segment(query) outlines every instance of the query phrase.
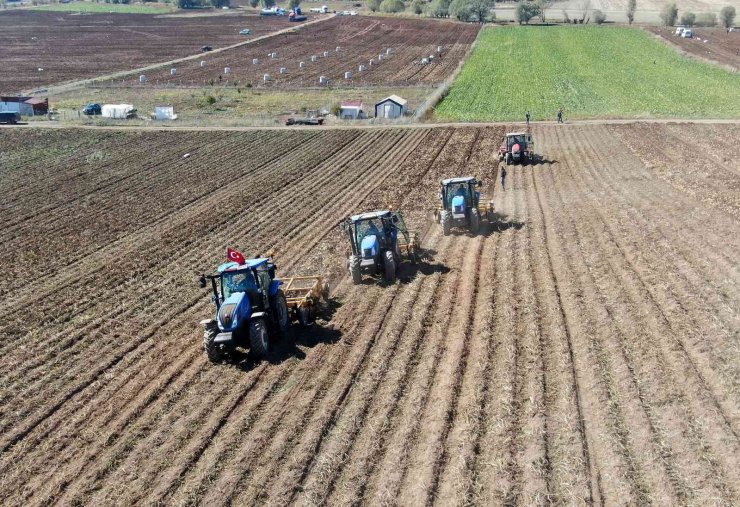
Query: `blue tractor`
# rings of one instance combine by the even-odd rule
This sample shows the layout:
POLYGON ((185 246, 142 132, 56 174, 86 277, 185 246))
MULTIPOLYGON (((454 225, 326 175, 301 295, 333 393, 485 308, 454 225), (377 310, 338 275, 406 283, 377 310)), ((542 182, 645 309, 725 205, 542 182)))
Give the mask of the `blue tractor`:
POLYGON ((410 233, 407 229, 401 213, 389 211, 375 211, 352 216, 342 222, 341 228, 348 236, 351 246, 351 254, 348 260, 348 268, 354 284, 362 283, 363 274, 380 275, 388 282, 393 282, 404 255, 412 261, 416 262, 417 239, 415 233, 410 233))
POLYGON ((243 265, 232 261, 221 265, 215 275, 201 275, 200 286, 204 289, 210 281, 217 313, 216 319, 200 321, 204 328, 204 349, 210 361, 218 362, 237 347, 249 347, 255 356, 264 357, 269 353, 271 337, 281 336, 286 333, 291 321, 290 312, 285 294, 281 288, 283 282, 275 278, 276 265, 267 258, 247 259, 243 265))
POLYGON ((442 180, 440 195, 441 204, 435 211, 435 220, 442 224, 444 236, 449 235, 453 226, 465 227, 473 234, 477 234, 484 218, 490 222, 494 221, 494 206, 492 201, 482 204, 480 192, 476 189, 482 186, 482 182, 475 177, 469 176, 442 180))

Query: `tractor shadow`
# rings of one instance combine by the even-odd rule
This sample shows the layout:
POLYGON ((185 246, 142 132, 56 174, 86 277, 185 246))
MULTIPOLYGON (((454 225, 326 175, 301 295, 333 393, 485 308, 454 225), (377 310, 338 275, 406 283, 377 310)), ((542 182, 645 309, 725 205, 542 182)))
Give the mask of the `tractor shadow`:
POLYGON ((278 365, 292 358, 302 360, 306 359, 306 354, 298 345, 309 348, 322 344, 335 344, 342 338, 342 332, 329 326, 332 317, 343 304, 335 299, 331 299, 328 303, 323 304, 313 324, 304 328, 295 323, 291 326, 287 335, 271 342, 272 347, 266 358, 257 358, 247 351, 238 350, 231 352, 225 363, 244 371, 250 371, 264 361, 274 365, 278 365))
POLYGON ((435 261, 436 250, 419 248, 417 252, 417 263, 403 262, 398 270, 398 281, 403 284, 407 284, 412 282, 418 275, 428 276, 437 273, 445 274, 451 271, 449 267, 441 263, 435 261))
POLYGON ((488 227, 483 234, 487 236, 498 233, 504 232, 511 229, 518 230, 522 229, 525 226, 525 222, 510 219, 505 213, 494 212, 493 216, 493 220, 489 222, 488 227))
POLYGON ((544 157, 540 155, 537 155, 529 161, 524 165, 518 165, 515 167, 522 167, 524 168, 533 166, 544 165, 551 165, 559 163, 557 160, 551 160, 544 157))

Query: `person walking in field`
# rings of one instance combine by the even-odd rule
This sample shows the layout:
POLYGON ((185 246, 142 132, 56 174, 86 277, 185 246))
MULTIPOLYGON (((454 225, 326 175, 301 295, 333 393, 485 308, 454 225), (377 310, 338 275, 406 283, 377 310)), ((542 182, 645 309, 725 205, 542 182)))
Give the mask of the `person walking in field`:
POLYGON ((531 115, 530 116, 530 111, 527 111, 526 114, 526 123, 529 128, 530 123, 530 119, 531 115))
POLYGON ((559 123, 563 123, 563 111, 562 107, 558 110, 557 117, 557 122, 559 123))
POLYGON ((507 173, 506 168, 506 166, 502 164, 501 167, 501 183, 503 191, 505 191, 505 181, 507 173))

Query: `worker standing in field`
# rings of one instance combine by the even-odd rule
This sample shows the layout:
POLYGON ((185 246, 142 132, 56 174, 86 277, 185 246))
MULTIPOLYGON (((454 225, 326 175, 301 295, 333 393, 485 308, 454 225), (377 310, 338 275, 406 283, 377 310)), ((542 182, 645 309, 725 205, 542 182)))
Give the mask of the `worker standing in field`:
POLYGON ((558 123, 563 123, 563 108, 561 107, 558 111, 557 115, 557 119, 558 123))
POLYGON ((530 119, 531 115, 529 109, 526 113, 526 123, 529 128, 530 123, 530 119))
POLYGON ((505 181, 507 173, 506 168, 506 167, 502 162, 501 167, 501 182, 503 191, 505 191, 505 181))

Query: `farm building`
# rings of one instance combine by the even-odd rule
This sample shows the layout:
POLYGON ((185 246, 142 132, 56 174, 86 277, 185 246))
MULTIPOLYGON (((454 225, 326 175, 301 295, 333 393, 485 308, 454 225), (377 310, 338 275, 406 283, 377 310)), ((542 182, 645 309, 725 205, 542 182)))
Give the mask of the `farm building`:
POLYGON ((158 120, 173 120, 177 119, 177 115, 175 114, 173 106, 155 106, 155 110, 153 114, 153 119, 158 120))
POLYGON ((407 100, 404 99, 396 95, 392 95, 375 104, 375 118, 397 118, 403 116, 407 111, 407 100))
POLYGON ((349 100, 341 103, 339 115, 341 119, 350 119, 354 120, 367 118, 362 101, 360 100, 349 100))
POLYGON ((31 97, 17 96, 2 96, 0 99, 0 112, 17 112, 24 116, 45 115, 48 111, 48 99, 40 99, 31 97))

